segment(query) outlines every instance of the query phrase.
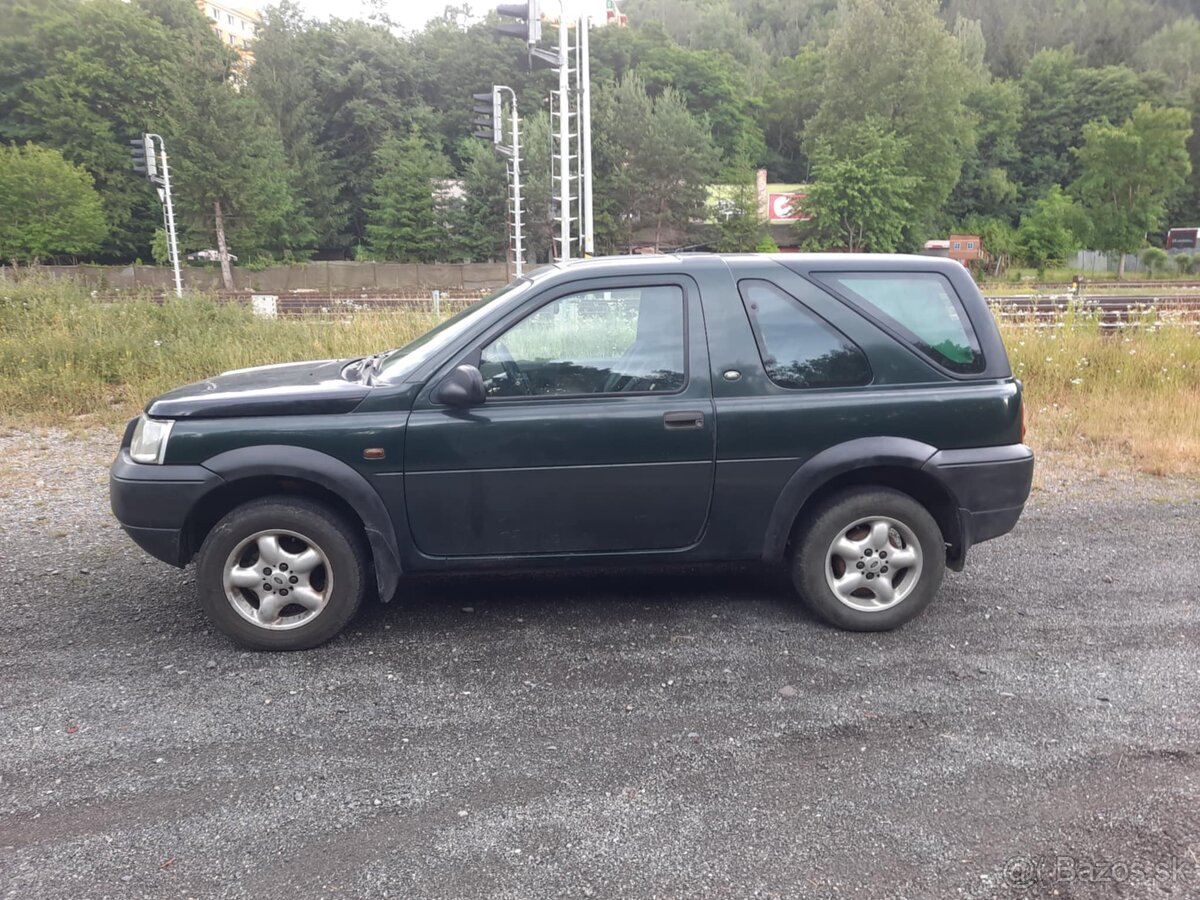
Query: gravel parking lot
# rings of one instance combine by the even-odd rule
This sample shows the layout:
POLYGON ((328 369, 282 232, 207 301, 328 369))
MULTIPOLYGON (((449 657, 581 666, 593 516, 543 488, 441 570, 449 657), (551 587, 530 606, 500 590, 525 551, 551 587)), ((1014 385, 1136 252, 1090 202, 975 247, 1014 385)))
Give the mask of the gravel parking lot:
POLYGON ((408 584, 402 601, 366 608, 346 635, 319 650, 285 656, 241 652, 208 628, 193 598, 192 576, 145 558, 108 517, 106 469, 114 442, 106 436, 0 436, 0 570, 6 585, 0 640, 0 898, 227 897, 1200 897, 1200 483, 1132 477, 1046 475, 1016 533, 974 550, 966 573, 950 575, 934 607, 905 630, 885 635, 848 635, 819 626, 794 603, 782 578, 753 568, 598 576, 445 579, 408 584))

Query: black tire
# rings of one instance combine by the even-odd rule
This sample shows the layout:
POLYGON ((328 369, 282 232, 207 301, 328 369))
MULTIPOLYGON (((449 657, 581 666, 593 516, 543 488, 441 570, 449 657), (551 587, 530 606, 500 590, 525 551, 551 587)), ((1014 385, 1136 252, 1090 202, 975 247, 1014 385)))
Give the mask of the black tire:
MULTIPOLYGON (((238 644, 253 649, 286 651, 308 649, 322 644, 340 632, 357 611, 370 581, 368 558, 361 532, 328 506, 305 498, 274 496, 252 500, 232 510, 211 529, 200 550, 195 570, 200 604, 216 627, 238 644), (270 627, 250 621, 227 594, 225 584, 226 567, 236 549, 253 536, 276 530, 301 536, 326 559, 310 573, 314 585, 323 587, 324 605, 307 620, 288 628, 270 627)), ((264 594, 256 588, 249 590, 233 589, 241 600, 237 605, 257 616, 264 594)), ((280 616, 292 609, 292 619, 307 614, 300 605, 289 605, 280 610, 280 616)), ((258 567, 257 550, 248 547, 239 568, 249 559, 258 567)), ((285 546, 288 552, 298 552, 301 542, 285 546)), ((281 593, 296 587, 283 583, 281 593)), ((281 542, 293 540, 285 535, 281 542)))
POLYGON ((830 496, 805 515, 795 537, 791 562, 793 584, 808 607, 820 618, 834 627, 855 631, 883 631, 897 628, 919 615, 930 604, 940 587, 945 573, 945 539, 935 519, 922 504, 902 492, 888 488, 872 486, 847 489, 830 496), (887 566, 886 552, 891 551, 893 558, 918 559, 919 564, 874 571, 872 579, 889 579, 886 585, 874 580, 842 600, 829 581, 854 574, 861 562, 867 567, 864 580, 874 566, 887 566), (900 527, 888 529, 884 560, 879 558, 867 537, 858 537, 864 530, 870 535, 870 521, 852 530, 851 525, 874 518, 895 522, 900 527), (858 562, 850 563, 841 558, 841 573, 831 552, 835 540, 844 535, 856 546, 867 546, 858 562), (875 590, 884 586, 902 597, 892 605, 884 607, 875 590), (866 610, 852 607, 851 603, 881 608, 866 610), (906 546, 915 538, 915 554, 906 546))

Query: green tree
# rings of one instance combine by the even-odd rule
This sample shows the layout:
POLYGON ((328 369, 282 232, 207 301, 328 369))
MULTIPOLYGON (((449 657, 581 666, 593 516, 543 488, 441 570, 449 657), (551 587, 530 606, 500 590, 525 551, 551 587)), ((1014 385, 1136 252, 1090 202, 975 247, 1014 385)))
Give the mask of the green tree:
POLYGON ((1079 231, 1084 225, 1080 211, 1069 196, 1058 186, 1054 185, 1041 197, 1021 219, 1017 234, 1017 240, 1021 255, 1028 264, 1035 266, 1040 275, 1050 263, 1062 262, 1082 245, 1079 231))
POLYGON ((825 56, 819 49, 809 46, 794 57, 781 59, 771 71, 764 85, 758 117, 765 139, 767 154, 763 161, 773 176, 782 181, 806 181, 809 175, 809 161, 804 149, 803 137, 806 124, 817 112, 821 102, 820 86, 823 82, 825 56))
MULTIPOLYGON (((366 240, 366 212, 374 178, 376 153, 391 134, 405 134, 416 124, 429 134, 431 112, 422 100, 413 43, 381 23, 334 19, 327 22, 297 21, 293 10, 268 16, 262 39, 267 67, 257 73, 258 59, 249 76, 248 92, 262 99, 285 141, 307 189, 323 249, 344 251, 366 240), (311 148, 296 144, 296 136, 302 135, 311 148)), ((460 105, 474 89, 458 84, 460 105)))
POLYGON ((341 193, 333 146, 321 140, 326 101, 317 90, 315 67, 323 55, 320 51, 326 37, 322 26, 304 18, 299 9, 285 0, 280 6, 267 8, 255 42, 255 64, 248 69, 246 91, 255 98, 273 127, 279 133, 287 161, 293 173, 292 183, 300 214, 310 223, 314 240, 318 248, 343 249, 349 244, 349 236, 344 233, 349 216, 347 200, 341 193))
POLYGON ((1128 61, 1134 48, 1166 19, 1184 15, 1191 0, 1080 0, 1076 2, 1048 2, 1040 0, 946 0, 942 3, 943 14, 950 23, 963 16, 980 20, 987 47, 987 63, 994 74, 1006 77, 1016 77, 1039 50, 1073 46, 1087 65, 1102 66, 1128 61))
POLYGON ((814 216, 813 221, 797 223, 806 245, 814 249, 837 247, 851 251, 893 252, 899 247, 913 208, 910 201, 917 180, 906 171, 904 161, 908 149, 904 141, 887 131, 882 121, 870 120, 860 126, 852 138, 843 137, 842 150, 823 142, 817 143, 813 150, 814 182, 807 193, 806 206, 814 216))
POLYGON ((155 264, 161 266, 165 266, 170 264, 170 250, 167 232, 165 229, 160 227, 155 229, 151 245, 151 257, 155 264))
POLYGON ((1085 68, 1073 49, 1044 51, 1033 57, 1018 81, 1024 99, 1024 111, 1017 139, 1019 155, 1010 168, 1013 178, 1021 187, 1021 199, 1027 203, 1039 197, 1053 184, 1067 186, 1079 171, 1071 149, 1081 143, 1084 124, 1100 118, 1123 122, 1141 102, 1151 99, 1151 92, 1142 77, 1125 66, 1085 68))
POLYGON ((448 248, 449 240, 435 196, 438 181, 446 177, 448 167, 444 157, 433 150, 419 129, 414 129, 404 139, 389 135, 375 153, 373 186, 368 198, 366 234, 369 248, 379 258, 403 262, 432 262, 438 260, 448 248))
POLYGON ((1073 193, 1083 202, 1089 217, 1097 249, 1122 253, 1117 276, 1124 274, 1124 254, 1134 252, 1144 245, 1146 232, 1162 226, 1168 200, 1184 186, 1191 167, 1186 143, 1191 133, 1190 118, 1185 110, 1141 104, 1123 124, 1117 127, 1104 120, 1089 123, 1084 129, 1084 144, 1075 150, 1080 165, 1080 176, 1072 186, 1073 193))
POLYGON ((990 216, 973 215, 964 220, 961 225, 955 230, 960 233, 980 235, 983 246, 987 253, 990 261, 988 267, 991 274, 998 275, 1021 251, 1017 230, 1007 218, 990 216))
POLYGON ((1142 263, 1146 266, 1148 273, 1152 276, 1165 270, 1170 264, 1170 257, 1164 249, 1157 247, 1149 247, 1142 251, 1140 256, 1142 263))
POLYGON ((1023 99, 1019 88, 1011 81, 983 81, 966 97, 966 106, 978 124, 976 144, 968 150, 961 179, 948 200, 945 209, 947 215, 952 221, 975 215, 1012 221, 1016 220, 1019 185, 1013 180, 1012 171, 1021 158, 1017 143, 1023 109, 1023 99))
MULTIPOLYGON (((170 114, 172 140, 167 149, 173 150, 173 184, 177 189, 176 209, 190 245, 211 246, 215 237, 218 250, 224 245, 242 259, 279 255, 303 255, 316 243, 310 221, 304 216, 292 185, 293 174, 284 155, 281 138, 253 99, 230 90, 222 80, 215 77, 199 81, 170 114)), ((232 286, 227 265, 221 265, 227 290, 232 286)))
MULTIPOLYGON (((144 178, 136 177, 131 168, 128 140, 147 130, 159 131, 176 90, 186 86, 192 51, 185 38, 138 4, 84 2, 80 0, 0 1, 0 141, 30 141, 60 150, 65 158, 89 171, 101 196, 107 228, 106 238, 98 251, 103 259, 127 259, 146 252, 159 214, 157 201, 144 178)), ((177 0, 199 18, 193 3, 177 0)), ((220 53, 220 43, 208 34, 220 53)))
POLYGON ((92 177, 82 168, 66 161, 60 151, 27 144, 21 147, 0 145, 0 259, 33 262, 57 255, 81 255, 97 250, 104 238, 107 230, 100 197, 96 191, 92 177))
POLYGON ((968 89, 976 78, 963 59, 957 42, 937 16, 937 0, 847 0, 839 23, 829 41, 820 110, 804 129, 809 146, 823 145, 827 156, 854 157, 853 148, 867 119, 876 118, 900 141, 904 174, 912 178, 908 198, 914 223, 926 223, 938 213, 959 179, 965 155, 974 141, 974 125, 964 103, 968 89))
POLYGON ((110 232, 99 254, 105 259, 126 259, 147 254, 162 213, 151 186, 132 172, 128 141, 146 130, 164 135, 171 158, 177 215, 194 240, 210 247, 214 237, 217 202, 239 255, 302 250, 313 243, 307 217, 295 202, 291 171, 277 130, 262 115, 256 99, 238 90, 234 80, 236 55, 219 41, 192 0, 138 0, 132 3, 49 0, 33 4, 6 0, 0 11, 7 27, 0 34, 0 139, 32 140, 60 149, 68 160, 83 166, 94 177, 110 232))
MULTIPOLYGON (((522 190, 525 210, 524 223, 524 239, 527 264, 551 260, 553 252, 553 241, 557 233, 552 212, 551 152, 551 136, 550 119, 546 112, 540 111, 522 120, 522 190)), ((611 196, 604 178, 601 153, 596 154, 596 226, 598 234, 612 233, 614 226, 611 218, 613 206, 611 196)), ((598 131, 596 138, 598 151, 603 145, 603 134, 598 131)))
POLYGON ((733 188, 715 203, 716 239, 713 244, 713 249, 721 253, 754 252, 768 235, 766 224, 759 217, 758 201, 755 178, 755 171, 732 171, 720 180, 733 188))
POLYGON ((464 197, 452 221, 455 243, 461 257, 475 261, 482 261, 507 258, 509 244, 509 210, 510 204, 508 162, 498 154, 491 143, 476 139, 469 139, 460 146, 458 155, 463 161, 462 186, 464 197))
POLYGON ((604 231, 597 222, 598 236, 610 247, 631 247, 639 230, 641 239, 659 249, 666 243, 685 243, 694 237, 703 218, 709 187, 717 173, 719 152, 713 142, 706 122, 689 114, 681 95, 670 88, 651 100, 640 77, 632 73, 598 98, 597 123, 601 137, 597 142, 598 179, 597 192, 607 206, 604 231))
POLYGON ((1193 18, 1178 19, 1161 29, 1143 43, 1136 54, 1136 60, 1144 70, 1160 73, 1167 78, 1169 88, 1174 96, 1185 100, 1200 80, 1200 20, 1193 18))

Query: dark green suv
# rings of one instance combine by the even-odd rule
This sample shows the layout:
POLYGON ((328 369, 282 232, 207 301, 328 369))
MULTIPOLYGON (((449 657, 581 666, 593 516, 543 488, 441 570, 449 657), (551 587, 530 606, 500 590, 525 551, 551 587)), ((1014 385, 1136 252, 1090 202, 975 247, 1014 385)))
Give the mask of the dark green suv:
POLYGON ((243 645, 276 649, 312 648, 344 628, 369 590, 390 599, 407 573, 510 567, 618 566, 736 560, 787 561, 798 592, 822 619, 846 629, 882 631, 909 621, 934 598, 947 565, 961 569, 970 545, 1011 531, 1029 494, 1034 458, 1023 442, 1022 398, 993 319, 969 274, 956 263, 925 257, 859 255, 695 256, 602 259, 545 268, 465 310, 403 348, 360 359, 283 364, 232 372, 158 396, 128 427, 111 474, 111 507, 130 537, 155 557, 180 567, 195 557, 200 601, 217 626, 243 645))

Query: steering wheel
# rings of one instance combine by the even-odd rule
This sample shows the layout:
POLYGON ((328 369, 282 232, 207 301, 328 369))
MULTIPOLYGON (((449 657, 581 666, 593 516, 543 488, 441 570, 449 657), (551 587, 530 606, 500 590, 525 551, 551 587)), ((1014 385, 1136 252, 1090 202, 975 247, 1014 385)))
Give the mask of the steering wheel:
POLYGON ((521 370, 506 345, 501 341, 497 341, 493 346, 495 362, 499 363, 507 381, 513 392, 528 396, 533 393, 525 375, 521 370))

